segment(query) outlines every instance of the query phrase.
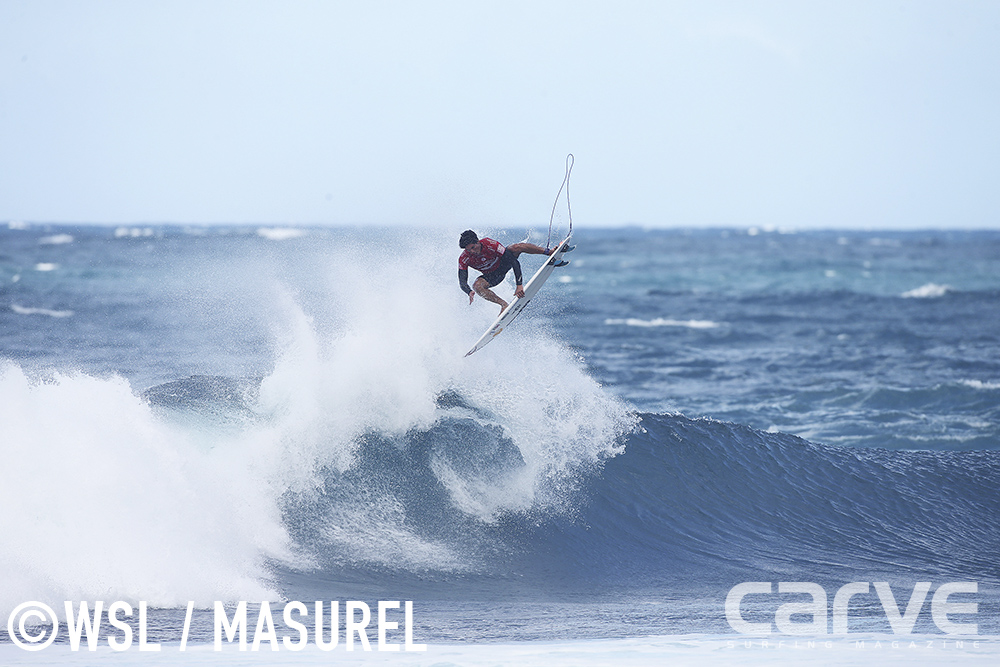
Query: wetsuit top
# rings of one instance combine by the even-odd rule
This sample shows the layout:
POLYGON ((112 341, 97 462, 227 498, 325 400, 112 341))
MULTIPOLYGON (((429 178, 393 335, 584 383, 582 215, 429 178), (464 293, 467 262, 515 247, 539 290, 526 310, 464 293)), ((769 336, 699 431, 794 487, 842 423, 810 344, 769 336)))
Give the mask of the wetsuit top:
POLYGON ((495 240, 485 237, 479 240, 481 251, 478 255, 471 253, 467 250, 463 251, 459 258, 459 278, 460 286, 466 294, 473 292, 468 286, 468 272, 469 266, 481 272, 486 273, 499 267, 501 258, 506 250, 504 245, 495 240))
POLYGON ((506 249, 504 245, 490 238, 482 238, 479 242, 481 245, 481 251, 478 255, 471 253, 467 250, 463 251, 459 258, 459 270, 466 270, 470 267, 479 271, 485 273, 497 268, 501 257, 506 249))

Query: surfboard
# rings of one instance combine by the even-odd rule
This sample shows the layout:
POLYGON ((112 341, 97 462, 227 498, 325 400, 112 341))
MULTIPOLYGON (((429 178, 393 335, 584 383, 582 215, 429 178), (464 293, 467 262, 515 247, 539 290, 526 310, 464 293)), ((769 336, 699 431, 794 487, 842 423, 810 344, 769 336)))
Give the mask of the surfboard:
POLYGON ((465 356, 468 357, 486 345, 498 335, 521 313, 561 261, 564 254, 573 248, 568 244, 572 235, 568 235, 556 248, 555 252, 548 256, 546 261, 536 272, 524 287, 524 296, 516 298, 508 304, 498 317, 465 356))

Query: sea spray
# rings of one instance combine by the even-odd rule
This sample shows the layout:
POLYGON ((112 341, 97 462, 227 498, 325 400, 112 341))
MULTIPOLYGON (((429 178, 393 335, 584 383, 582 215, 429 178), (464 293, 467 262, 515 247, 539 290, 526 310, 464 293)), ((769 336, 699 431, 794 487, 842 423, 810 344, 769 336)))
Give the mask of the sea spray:
POLYGON ((124 379, 69 374, 30 379, 19 367, 10 363, 0 371, 0 421, 3 425, 0 494, 0 530, 6 537, 0 544, 0 568, 6 573, 0 604, 5 609, 26 599, 109 598, 172 606, 191 599, 203 602, 247 596, 264 599, 276 597, 266 560, 289 558, 289 542, 271 491, 257 484, 236 451, 223 449, 203 450, 184 432, 160 420, 124 379))
POLYGON ((370 248, 358 246, 338 257, 327 276, 325 297, 302 303, 288 291, 283 298, 286 326, 274 372, 262 382, 258 409, 266 421, 252 437, 258 452, 276 444, 275 470, 286 469, 285 519, 296 528, 298 540, 326 560, 450 570, 476 566, 465 545, 436 530, 418 530, 413 514, 427 514, 427 505, 440 506, 441 513, 490 523, 503 511, 562 511, 572 506, 573 489, 605 459, 621 452, 621 438, 635 424, 631 412, 585 373, 583 366, 549 331, 526 320, 515 338, 473 361, 460 356, 478 313, 449 291, 403 280, 430 270, 426 263, 438 261, 435 254, 417 247, 406 255, 406 272, 389 267, 381 282, 373 283, 367 276, 379 265, 370 248), (407 496, 406 484, 444 489, 444 496, 407 496), (393 469, 393 457, 409 458, 404 473, 393 469), (359 452, 368 447, 367 458, 358 461, 359 452))

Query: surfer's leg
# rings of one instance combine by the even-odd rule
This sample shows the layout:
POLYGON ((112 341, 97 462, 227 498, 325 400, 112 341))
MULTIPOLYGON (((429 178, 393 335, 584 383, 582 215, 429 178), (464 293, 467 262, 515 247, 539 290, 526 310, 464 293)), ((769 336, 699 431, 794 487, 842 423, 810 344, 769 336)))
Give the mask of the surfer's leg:
POLYGON ((508 306, 507 302, 502 299, 493 292, 489 287, 488 281, 481 275, 475 282, 473 286, 474 291, 483 298, 500 306, 502 310, 508 306))

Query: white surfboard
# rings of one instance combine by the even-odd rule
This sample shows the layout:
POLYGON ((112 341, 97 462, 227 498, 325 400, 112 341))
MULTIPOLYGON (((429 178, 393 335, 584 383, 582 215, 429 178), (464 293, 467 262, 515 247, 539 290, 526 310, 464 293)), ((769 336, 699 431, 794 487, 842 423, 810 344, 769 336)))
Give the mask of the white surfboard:
POLYGON ((465 356, 469 356, 483 347, 499 334, 520 314, 547 279, 567 251, 571 235, 569 235, 557 246, 555 252, 548 256, 546 261, 536 272, 524 287, 524 296, 514 299, 502 312, 491 326, 465 356))

